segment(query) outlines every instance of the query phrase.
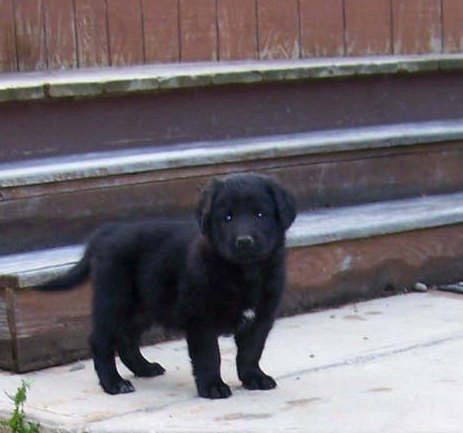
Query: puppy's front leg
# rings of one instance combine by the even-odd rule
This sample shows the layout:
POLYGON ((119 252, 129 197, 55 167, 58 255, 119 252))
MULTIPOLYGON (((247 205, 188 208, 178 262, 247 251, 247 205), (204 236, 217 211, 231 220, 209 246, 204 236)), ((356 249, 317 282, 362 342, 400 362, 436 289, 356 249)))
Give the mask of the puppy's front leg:
POLYGON ((245 388, 252 390, 266 390, 276 388, 276 381, 270 376, 264 373, 259 367, 259 363, 265 344, 266 339, 274 321, 269 320, 254 323, 248 327, 241 330, 235 335, 235 339, 238 351, 236 361, 237 365, 238 375, 245 388))
POLYGON ((192 364, 195 379, 199 396, 212 399, 225 398, 231 396, 231 391, 228 385, 222 381, 220 371, 220 354, 217 334, 211 330, 201 327, 196 327, 187 331, 187 337, 188 349, 192 364))

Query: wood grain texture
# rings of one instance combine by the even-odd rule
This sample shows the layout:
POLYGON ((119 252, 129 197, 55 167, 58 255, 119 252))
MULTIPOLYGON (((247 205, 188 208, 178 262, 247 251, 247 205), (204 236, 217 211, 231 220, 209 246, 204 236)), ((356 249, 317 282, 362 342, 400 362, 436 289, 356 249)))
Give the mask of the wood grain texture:
POLYGON ((142 0, 143 24, 145 47, 145 63, 166 62, 176 62, 180 59, 178 16, 178 0, 142 0))
POLYGON ((343 0, 326 0, 322 2, 315 0, 299 0, 301 37, 301 57, 341 56, 344 54, 344 34, 343 11, 343 0))
POLYGON ((443 48, 445 52, 453 53, 462 52, 463 48, 463 2, 460 0, 442 0, 442 5, 443 9, 442 13, 443 25, 443 48))
POLYGON ((299 313, 322 306, 338 304, 357 299, 362 299, 401 292, 405 289, 409 289, 418 281, 431 285, 461 280, 463 276, 463 269, 460 264, 463 259, 463 230, 461 225, 407 232, 393 235, 373 237, 361 240, 339 242, 305 248, 297 248, 289 250, 288 267, 288 288, 283 303, 283 314, 299 313))
POLYGON ((43 9, 42 0, 23 0, 15 2, 15 16, 16 40, 19 71, 41 70, 47 68, 47 52, 45 38, 45 26, 43 16, 43 9))
POLYGON ((345 25, 346 55, 350 56, 384 54, 389 54, 392 50, 392 40, 391 5, 390 0, 345 0, 345 25))
POLYGON ((410 54, 439 53, 442 49, 442 19, 441 0, 392 0, 394 47, 394 54, 410 54))
POLYGON ((3 365, 4 368, 14 369, 15 364, 14 341, 14 337, 11 332, 10 325, 13 321, 11 315, 11 308, 9 300, 7 297, 7 289, 3 286, 0 290, 0 369, 3 365))
POLYGON ((67 69, 77 67, 77 50, 76 39, 75 18, 73 0, 43 0, 43 6, 48 63, 48 69, 67 69))
POLYGON ((217 13, 219 41, 219 56, 220 60, 256 59, 257 55, 257 32, 256 9, 256 4, 255 0, 217 0, 217 13))
POLYGON ((79 67, 86 67, 109 66, 109 46, 107 28, 106 3, 105 0, 75 0, 76 18, 76 27, 79 67))
POLYGON ((0 72, 11 72, 17 70, 16 39, 15 35, 14 16, 13 4, 12 0, 0 0, 0 72))
POLYGON ((198 61, 217 60, 218 56, 217 31, 217 21, 216 0, 179 0, 180 28, 180 57, 182 61, 198 61))
POLYGON ((107 0, 108 32, 109 32, 110 64, 114 66, 121 65, 125 65, 144 64, 143 32, 141 4, 139 0, 132 0, 129 7, 127 1, 123 0, 107 0))
POLYGON ((91 290, 89 284, 84 284, 71 291, 47 293, 34 291, 27 291, 11 294, 12 304, 14 309, 16 334, 15 338, 17 371, 27 371, 40 365, 44 367, 63 363, 73 359, 78 359, 88 354, 88 339, 90 328, 90 316, 91 290))
POLYGON ((288 0, 284 2, 277 0, 257 0, 258 32, 258 46, 260 59, 295 59, 300 57, 299 25, 298 6, 297 0, 288 0))

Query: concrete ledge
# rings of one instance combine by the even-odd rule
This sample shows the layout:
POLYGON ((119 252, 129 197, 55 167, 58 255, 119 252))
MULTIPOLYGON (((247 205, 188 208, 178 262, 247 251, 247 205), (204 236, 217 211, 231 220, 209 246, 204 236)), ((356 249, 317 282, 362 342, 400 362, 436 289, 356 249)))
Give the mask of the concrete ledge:
POLYGON ((387 56, 348 58, 336 58, 290 61, 262 61, 149 65, 112 68, 84 69, 76 71, 60 71, 21 73, 9 73, 0 75, 0 101, 29 100, 70 97, 93 97, 108 94, 120 94, 204 86, 214 86, 228 84, 253 84, 262 82, 372 75, 457 70, 463 69, 463 54, 443 54, 441 55, 387 56))
MULTIPOLYGON (((289 231, 287 237, 287 248, 295 248, 327 244, 334 242, 358 239, 463 223, 463 192, 445 195, 392 201, 331 209, 319 210, 300 214, 289 231)), ((12 288, 27 288, 38 284, 68 269, 81 258, 83 246, 70 246, 68 247, 51 249, 0 257, 0 285, 7 285, 12 288)))
MULTIPOLYGON (((273 391, 251 392, 243 389, 236 376, 234 343, 231 338, 221 339, 223 378, 232 386, 233 396, 225 401, 207 401, 196 396, 185 340, 154 345, 143 349, 148 359, 159 362, 168 370, 164 376, 150 379, 136 378, 119 363, 121 374, 132 381, 137 389, 136 393, 110 397, 100 390, 91 360, 27 374, 31 384, 25 409, 26 415, 42 424, 40 431, 45 433, 86 432, 96 433, 201 432, 305 433, 312 430, 321 433, 387 433, 422 432, 457 433, 461 431, 461 360, 463 356, 463 305, 461 296, 432 291, 425 293, 391 297, 278 320, 268 340, 261 366, 278 381, 278 387, 273 391)), ((0 389, 12 396, 25 375, 0 372, 0 389)), ((6 419, 11 412, 11 402, 3 395, 0 401, 0 418, 6 419)))
POLYGON ((200 142, 166 147, 146 148, 61 157, 11 163, 0 164, 0 188, 12 187, 129 174, 148 172, 159 170, 210 165, 306 155, 373 149, 463 140, 463 119, 458 120, 436 121, 344 129, 255 138, 226 140, 214 142, 200 142))
POLYGON ((288 233, 287 242, 288 247, 299 247, 323 244, 340 241, 366 238, 448 225, 459 224, 463 222, 463 193, 452 194, 375 203, 356 206, 343 207, 332 209, 318 210, 314 212, 300 214, 288 233))

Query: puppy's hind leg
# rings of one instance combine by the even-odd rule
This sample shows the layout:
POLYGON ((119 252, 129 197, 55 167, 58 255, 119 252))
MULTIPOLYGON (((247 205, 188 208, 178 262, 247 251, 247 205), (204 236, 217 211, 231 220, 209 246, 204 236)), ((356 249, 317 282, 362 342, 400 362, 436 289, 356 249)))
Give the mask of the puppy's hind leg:
POLYGON ((150 362, 144 358, 140 351, 139 345, 140 333, 136 331, 125 329, 120 336, 117 347, 120 358, 125 365, 137 376, 142 377, 152 377, 164 374, 165 370, 161 365, 155 362, 150 362))
POLYGON ((132 392, 135 390, 131 382, 122 378, 117 371, 116 366, 114 349, 113 345, 101 344, 97 341, 102 337, 100 332, 98 336, 94 333, 90 339, 90 343, 93 356, 94 366, 99 379, 100 384, 106 393, 111 394, 127 393, 132 392))
POLYGON ((99 263, 94 272, 93 281, 94 297, 93 301, 92 322, 93 327, 90 339, 90 344, 92 352, 95 370, 98 376, 100 384, 106 393, 110 394, 129 393, 135 390, 131 382, 122 378, 117 371, 115 359, 115 352, 117 336, 122 318, 126 317, 125 304, 124 300, 127 299, 127 292, 130 288, 125 274, 121 272, 115 272, 116 266, 105 266, 99 263))

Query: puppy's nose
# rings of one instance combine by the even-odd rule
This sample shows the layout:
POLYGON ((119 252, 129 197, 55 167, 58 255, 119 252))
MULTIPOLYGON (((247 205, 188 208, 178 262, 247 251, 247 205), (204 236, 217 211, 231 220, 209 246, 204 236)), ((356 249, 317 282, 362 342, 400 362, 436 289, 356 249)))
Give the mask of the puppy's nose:
POLYGON ((249 235, 244 235, 240 236, 237 236, 235 240, 235 244, 237 248, 242 249, 246 249, 251 248, 254 244, 255 242, 253 237, 249 235))

